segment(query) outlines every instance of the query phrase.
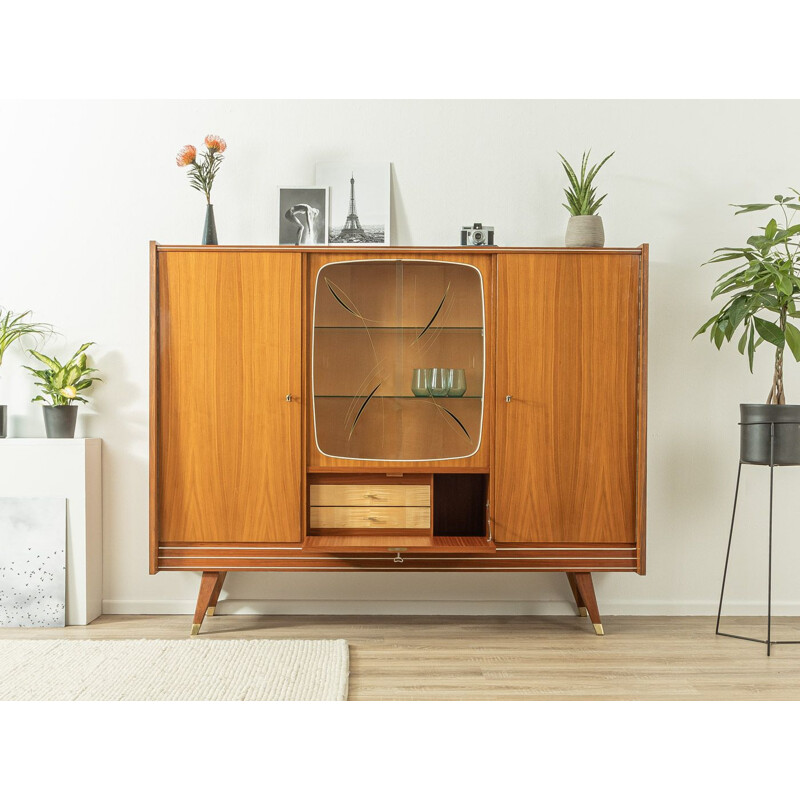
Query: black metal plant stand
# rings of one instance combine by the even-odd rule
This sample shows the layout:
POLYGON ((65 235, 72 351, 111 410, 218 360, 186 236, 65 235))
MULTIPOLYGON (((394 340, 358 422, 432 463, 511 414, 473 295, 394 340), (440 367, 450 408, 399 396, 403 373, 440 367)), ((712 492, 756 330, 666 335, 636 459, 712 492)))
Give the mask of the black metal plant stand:
MULTIPOLYGON (((769 529, 767 623, 767 632, 766 639, 761 639, 728 633, 720 631, 720 621, 734 527, 742 467, 744 462, 740 458, 739 463, 729 539, 727 549, 716 626, 716 635, 766 644, 767 650, 767 656, 771 656, 771 645, 776 644, 800 644, 800 640, 793 640, 773 641, 771 635, 771 610, 772 574, 773 513, 774 461, 775 424, 791 424, 793 423, 770 422, 770 458, 769 463, 770 473, 769 496, 769 529)), ((754 423, 740 423, 741 425, 754 424, 765 424, 762 422, 754 423)))

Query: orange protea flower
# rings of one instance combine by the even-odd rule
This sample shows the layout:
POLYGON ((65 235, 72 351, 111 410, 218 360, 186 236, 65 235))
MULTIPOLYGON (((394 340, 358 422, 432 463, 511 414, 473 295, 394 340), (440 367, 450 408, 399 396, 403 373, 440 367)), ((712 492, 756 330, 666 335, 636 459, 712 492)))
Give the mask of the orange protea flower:
POLYGON ((213 152, 224 152, 227 146, 225 140, 219 136, 214 134, 210 134, 205 137, 205 143, 209 150, 213 152))
POLYGON ((176 159, 176 162, 179 167, 184 167, 194 162, 196 158, 196 148, 192 145, 186 145, 179 149, 176 159))

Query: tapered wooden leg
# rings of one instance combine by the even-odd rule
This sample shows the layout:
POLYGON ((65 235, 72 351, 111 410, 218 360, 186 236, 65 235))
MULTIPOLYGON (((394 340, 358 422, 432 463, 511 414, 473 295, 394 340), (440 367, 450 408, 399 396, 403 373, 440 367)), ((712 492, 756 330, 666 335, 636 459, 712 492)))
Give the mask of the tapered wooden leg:
POLYGON ((215 587, 209 600, 209 604, 207 612, 207 616, 213 616, 215 612, 216 607, 223 584, 227 574, 227 572, 219 572, 217 581, 215 587))
POLYGON ((585 572, 573 573, 577 588, 588 612, 589 617, 594 625, 595 631, 599 636, 604 634, 592 580, 591 573, 585 572))
POLYGON ((198 634, 210 602, 219 582, 221 586, 220 576, 225 573, 213 572, 203 572, 200 587, 191 633, 192 637, 198 634))
POLYGON ((587 617, 587 609, 577 585, 574 573, 566 573, 567 578, 574 597, 579 617, 587 617))

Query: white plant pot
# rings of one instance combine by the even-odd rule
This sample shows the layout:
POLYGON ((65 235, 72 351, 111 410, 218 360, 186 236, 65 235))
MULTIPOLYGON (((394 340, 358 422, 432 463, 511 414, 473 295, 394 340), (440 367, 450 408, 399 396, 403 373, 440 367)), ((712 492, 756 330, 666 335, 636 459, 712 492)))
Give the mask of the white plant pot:
POLYGON ((570 216, 568 223, 565 238, 565 246, 570 247, 603 247, 605 239, 602 217, 596 215, 570 216))

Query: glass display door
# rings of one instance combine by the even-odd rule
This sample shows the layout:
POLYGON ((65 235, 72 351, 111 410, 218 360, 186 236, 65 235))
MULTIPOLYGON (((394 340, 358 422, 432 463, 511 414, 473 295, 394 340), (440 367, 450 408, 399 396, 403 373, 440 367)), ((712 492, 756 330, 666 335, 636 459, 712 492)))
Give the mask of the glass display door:
POLYGON ((473 455, 480 448, 483 416, 485 353, 483 282, 480 270, 466 264, 424 260, 389 259, 340 262, 324 265, 317 274, 313 316, 312 369, 314 434, 319 452, 334 458, 385 461, 426 461, 464 458, 473 455))

